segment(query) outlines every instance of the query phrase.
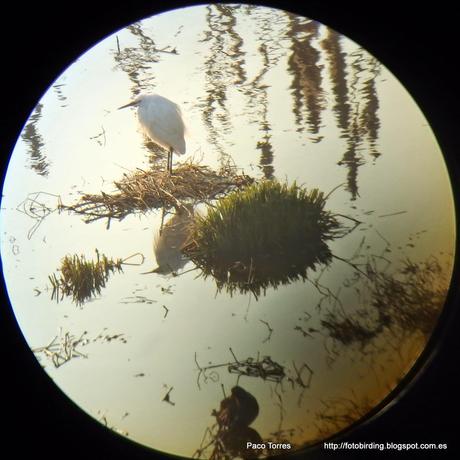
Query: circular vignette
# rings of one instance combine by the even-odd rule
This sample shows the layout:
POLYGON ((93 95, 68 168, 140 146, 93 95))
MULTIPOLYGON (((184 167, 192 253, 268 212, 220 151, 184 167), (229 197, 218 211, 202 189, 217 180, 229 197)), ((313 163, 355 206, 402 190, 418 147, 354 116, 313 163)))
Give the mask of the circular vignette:
MULTIPOLYGON (((457 168, 458 166, 452 153, 454 151, 453 146, 458 146, 458 141, 454 141, 452 134, 453 121, 457 118, 454 116, 447 118, 444 114, 440 115, 440 106, 443 110, 447 107, 447 114, 451 105, 449 102, 450 97, 446 90, 443 91, 442 85, 434 83, 441 81, 439 76, 437 80, 436 75, 428 70, 421 72, 422 77, 420 82, 428 82, 426 86, 431 89, 435 87, 434 94, 442 94, 437 100, 432 91, 426 98, 426 92, 422 90, 422 84, 425 88, 425 83, 421 83, 416 79, 412 79, 414 71, 405 69, 412 69, 411 65, 415 58, 410 59, 408 64, 401 52, 396 54, 400 58, 389 57, 389 50, 393 50, 406 38, 405 42, 412 43, 413 49, 418 49, 416 45, 417 41, 411 38, 407 39, 406 33, 403 27, 404 23, 403 18, 406 18, 406 25, 409 16, 403 14, 392 24, 396 24, 394 35, 391 41, 391 45, 387 47, 384 40, 380 41, 379 39, 371 38, 369 44, 366 43, 366 28, 373 30, 372 37, 378 36, 378 31, 383 29, 379 24, 380 20, 376 23, 374 27, 365 27, 360 28, 356 20, 357 17, 364 21, 364 17, 360 15, 358 11, 351 9, 349 13, 343 12, 326 13, 322 18, 321 14, 315 15, 314 10, 301 12, 293 5, 289 5, 289 10, 317 20, 341 32, 346 36, 363 45, 366 49, 372 53, 398 77, 403 84, 411 93, 415 100, 421 107, 431 124, 446 157, 446 161, 448 165, 452 183, 455 189, 458 182, 458 175, 457 168), (346 31, 351 26, 348 24, 352 24, 351 29, 359 32, 355 33, 346 31), (342 18, 349 18, 353 15, 354 21, 348 21, 342 18), (331 15, 331 20, 327 19, 328 14, 331 15), (402 26, 398 32, 398 24, 402 26), (339 26, 341 21, 344 27, 339 26), (392 59, 395 64, 392 66, 392 59)), ((458 289, 452 283, 448 298, 448 302, 451 307, 443 312, 441 320, 435 330, 430 340, 429 350, 425 350, 423 359, 419 360, 421 369, 423 360, 427 364, 429 356, 434 356, 435 362, 429 366, 426 372, 419 373, 421 381, 415 383, 409 394, 399 403, 394 408, 390 408, 390 413, 384 414, 383 419, 388 416, 391 418, 391 412, 398 412, 398 406, 404 403, 404 399, 409 398, 412 392, 416 393, 418 387, 422 394, 426 394, 419 387, 425 387, 427 392, 431 393, 430 388, 440 388, 439 383, 433 373, 436 369, 443 375, 449 375, 449 368, 450 364, 449 359, 445 357, 446 347, 450 344, 455 343, 456 338, 453 333, 454 327, 447 323, 458 324, 458 315, 455 315, 453 305, 458 302, 458 289), (442 370, 437 369, 436 362, 440 362, 438 366, 447 366, 442 370), (438 343, 440 348, 439 353, 433 354, 438 343), (445 335, 449 336, 445 340, 441 340, 445 335)), ((17 99, 19 101, 16 106, 22 108, 19 110, 15 110, 13 114, 20 115, 11 117, 14 121, 15 126, 11 129, 7 127, 7 135, 6 139, 10 139, 19 133, 18 127, 27 118, 27 114, 35 104, 37 97, 30 97, 31 92, 27 91, 25 100, 23 95, 17 99), (9 135, 11 132, 15 132, 16 134, 9 135)), ((7 314, 7 321, 9 333, 8 338, 8 346, 12 343, 24 351, 19 359, 21 363, 24 359, 25 364, 24 368, 29 369, 27 362, 30 361, 28 348, 22 340, 18 338, 15 332, 11 332, 14 328, 14 320, 7 314)), ((30 380, 34 374, 39 375, 41 371, 35 364, 35 371, 28 370, 24 375, 19 378, 19 386, 26 394, 27 388, 22 379, 30 380)), ((97 432, 96 437, 101 436, 111 440, 111 435, 103 434, 103 430, 98 429, 83 429, 91 437, 97 432)), ((63 400, 59 402, 54 410, 59 410, 60 407, 65 407, 65 410, 75 411, 74 407, 63 400)), ((442 52, 435 56, 434 49, 433 53, 429 53, 428 61, 432 58, 435 63, 433 67, 437 66, 442 58, 442 52)), ((85 51, 87 47, 81 48, 77 50, 78 47, 72 48, 70 60, 85 51)), ((48 76, 44 85, 47 87, 54 77, 60 73, 60 70, 52 75, 45 72, 48 76)), ((117 439, 113 441, 116 446, 116 450, 124 446, 124 442, 117 439)), ((35 397, 29 400, 28 404, 36 405, 39 398, 35 397)), ((53 416, 49 423, 55 428, 59 429, 53 416)), ((458 279, 458 264, 456 264, 453 280, 458 279)), ((458 380, 458 374, 446 384, 451 385, 458 380)), ((356 436, 360 436, 359 430, 349 435, 352 440, 356 436)), ((117 15, 114 23, 118 25, 112 29, 117 29, 120 23, 117 15)), ((432 42, 439 44, 440 36, 433 38, 432 42)), ((12 419, 19 421, 17 414, 13 411, 12 419)), ((44 88, 40 86, 41 89, 37 91, 36 96, 41 95, 44 88)), ((68 417, 65 416, 65 420, 73 420, 74 414, 68 417)), ((64 439, 70 440, 70 436, 63 433, 64 439)), ((59 62, 70 62, 66 57, 59 62)), ((42 381, 39 386, 47 386, 46 382, 42 381)), ((48 388, 44 394, 51 390, 54 393, 55 389, 48 388)), ((40 439, 39 435, 33 435, 33 439, 40 439)), ((366 20, 372 25, 372 17, 366 20)), ((438 391, 438 395, 446 394, 446 392, 438 391)), ((62 50, 61 56, 66 56, 66 52, 62 50)), ((88 42, 93 42, 93 34, 88 42)), ((63 69, 62 65, 58 63, 59 69, 63 69)), ((449 401, 449 396, 445 395, 446 401, 449 401)), ((125 447, 131 454, 130 447, 125 447)), ((371 423, 379 423, 377 419, 371 423)), ((417 414, 417 409, 413 407, 412 408, 417 414)), ((421 31, 416 26, 415 31, 421 31)), ((386 429, 390 428, 390 432, 393 431, 388 425, 386 429)), ((410 372, 416 374, 415 369, 410 372)), ((78 16, 73 20, 78 21, 78 16)), ((41 390, 39 395, 44 395, 41 390)), ((84 447, 81 452, 86 452, 84 447)), ((284 5, 276 5, 280 8, 284 5)), ((42 20, 46 24, 46 18, 42 20)), ((105 27, 102 35, 105 35, 105 27)), ((38 63, 34 67, 39 68, 38 63)), ((9 101, 9 95, 7 95, 7 101, 9 101)), ((417 431, 411 435, 417 435, 417 431)), ((431 47, 436 47, 431 43, 431 47)), ((11 107, 15 107, 12 102, 11 107)), ((82 421, 82 426, 86 423, 82 421)), ((397 421, 398 416, 394 417, 397 421)), ((83 18, 80 19, 83 24, 83 18)), ((91 26, 87 27, 91 30, 91 26)), ((95 30, 99 29, 95 26, 95 30)), ((85 36, 84 32, 81 36, 85 36)), ((368 429, 367 425, 364 429, 368 429)), ((369 428, 371 432, 373 428, 369 428)), ((449 82, 449 75, 447 79, 449 82)))

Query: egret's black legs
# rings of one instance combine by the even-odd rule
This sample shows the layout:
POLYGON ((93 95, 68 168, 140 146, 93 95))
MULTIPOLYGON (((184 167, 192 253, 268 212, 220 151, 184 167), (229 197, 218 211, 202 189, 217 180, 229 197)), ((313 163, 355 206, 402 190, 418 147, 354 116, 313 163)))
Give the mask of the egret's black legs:
POLYGON ((172 173, 172 160, 173 150, 171 147, 168 152, 168 159, 167 168, 169 173, 172 173))

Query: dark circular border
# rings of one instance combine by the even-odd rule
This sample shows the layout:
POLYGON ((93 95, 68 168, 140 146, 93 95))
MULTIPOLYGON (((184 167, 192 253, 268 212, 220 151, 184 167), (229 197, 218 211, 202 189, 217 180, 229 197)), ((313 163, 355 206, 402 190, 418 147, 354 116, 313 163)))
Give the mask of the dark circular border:
MULTIPOLYGON (((457 204, 460 191, 460 162, 457 156, 460 151, 460 137, 457 133, 460 120, 457 104, 459 100, 458 75, 455 69, 458 39, 456 31, 460 15, 451 3, 441 1, 431 8, 413 5, 403 8, 399 1, 389 0, 384 3, 313 1, 303 4, 299 2, 263 1, 253 3, 284 9, 319 21, 358 43, 375 56, 399 79, 419 105, 431 125, 446 159, 457 204)), ((3 90, 2 101, 4 116, 0 125, 0 141, 4 169, 24 124, 39 99, 53 81, 76 58, 107 35, 135 21, 172 8, 190 6, 198 3, 175 1, 158 6, 146 1, 120 5, 107 1, 93 2, 81 1, 71 7, 64 2, 57 4, 30 3, 26 5, 11 3, 3 16, 1 35, 3 47, 3 90)), ((4 397, 2 411, 5 425, 1 450, 13 452, 16 457, 43 456, 50 460, 61 458, 116 459, 148 459, 165 457, 111 433, 89 417, 66 397, 41 369, 22 336, 8 302, 2 277, 2 305, 0 321, 3 356, 2 388, 4 397)), ((460 458, 460 442, 457 436, 455 419, 460 407, 460 371, 455 357, 460 347, 460 316, 456 311, 460 302, 460 280, 459 263, 456 259, 454 275, 445 310, 423 356, 405 380, 410 391, 396 391, 385 400, 398 402, 390 405, 377 417, 378 407, 367 421, 347 430, 334 438, 351 442, 420 442, 448 443, 448 450, 441 452, 412 451, 408 454, 398 452, 354 451, 329 451, 320 445, 290 458, 387 458, 404 454, 412 458, 460 458)))

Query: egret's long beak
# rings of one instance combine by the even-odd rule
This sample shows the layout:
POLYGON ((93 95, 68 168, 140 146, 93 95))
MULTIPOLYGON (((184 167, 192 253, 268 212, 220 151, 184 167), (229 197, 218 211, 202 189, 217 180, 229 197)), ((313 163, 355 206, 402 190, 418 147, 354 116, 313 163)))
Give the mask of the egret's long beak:
POLYGON ((156 268, 151 270, 147 272, 143 272, 140 274, 145 274, 160 273, 160 275, 162 271, 160 267, 156 267, 156 268))
POLYGON ((137 101, 133 101, 129 103, 118 108, 118 110, 122 109, 127 107, 134 106, 139 102, 137 101))

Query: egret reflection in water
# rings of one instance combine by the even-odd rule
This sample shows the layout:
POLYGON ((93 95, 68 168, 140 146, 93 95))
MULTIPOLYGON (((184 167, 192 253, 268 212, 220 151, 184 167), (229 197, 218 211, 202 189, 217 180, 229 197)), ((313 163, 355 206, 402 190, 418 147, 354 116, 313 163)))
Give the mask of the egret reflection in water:
POLYGON ((105 412, 111 426, 135 441, 168 454, 190 456, 197 450, 206 428, 211 425, 210 448, 201 445, 201 458, 209 458, 217 440, 220 458, 275 455, 283 452, 243 452, 240 445, 249 439, 290 443, 293 451, 324 440, 361 419, 389 396, 418 361, 442 312, 452 273, 455 245, 455 217, 451 188, 442 154, 423 114, 392 74, 360 46, 318 22, 283 11, 251 5, 214 4, 176 10, 134 23, 103 41, 71 65, 39 103, 20 136, 5 179, 0 220, 3 269, 14 313, 31 349, 55 362, 45 370, 75 402, 99 421, 105 412), (324 194, 328 207, 316 207, 326 226, 312 237, 303 213, 267 200, 247 208, 232 236, 224 227, 212 235, 224 250, 207 265, 188 251, 195 240, 198 253, 206 241, 194 238, 198 208, 205 218, 220 212, 236 215, 230 204, 233 192, 276 182, 324 194), (71 296, 64 296, 58 305, 42 292, 65 254, 93 254, 96 247, 103 254, 156 256, 155 276, 140 276, 153 266, 128 269, 112 277, 85 308, 77 308, 71 296), (172 174, 156 162, 162 148, 185 151, 179 112, 170 112, 180 135, 178 145, 154 135, 139 137, 137 120, 128 112, 111 113, 120 98, 126 102, 155 91, 175 101, 186 119, 193 120, 193 137, 187 137, 186 151, 172 174), (256 399, 260 413, 243 418, 247 423, 230 423, 245 406, 221 390, 239 387, 256 399), (302 228, 295 239, 285 233, 302 228), (125 343, 112 337, 130 337, 125 343), (152 228, 156 235, 152 253, 152 228))
POLYGON ((190 237, 192 229, 191 223, 194 217, 194 211, 193 206, 189 205, 178 208, 175 213, 160 229, 154 240, 154 252, 158 267, 148 273, 156 273, 164 275, 172 274, 176 274, 187 264, 188 258, 184 255, 183 249, 190 237))

